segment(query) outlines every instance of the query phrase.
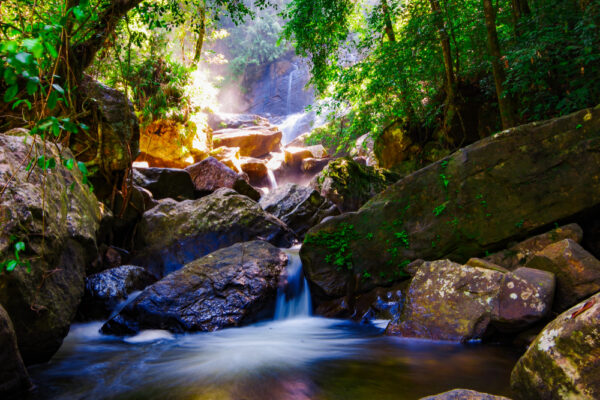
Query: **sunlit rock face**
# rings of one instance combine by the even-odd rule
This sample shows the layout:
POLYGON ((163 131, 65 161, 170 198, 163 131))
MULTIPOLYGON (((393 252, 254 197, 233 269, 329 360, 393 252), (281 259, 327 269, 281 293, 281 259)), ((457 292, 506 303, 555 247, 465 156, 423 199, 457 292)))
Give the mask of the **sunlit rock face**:
POLYGON ((227 327, 244 325, 273 315, 280 276, 285 268, 288 258, 284 252, 266 242, 259 241, 238 244, 222 249, 190 263, 146 289, 131 303, 116 316, 107 322, 102 329, 104 333, 133 334, 143 329, 164 329, 176 332, 211 331, 227 327))
POLYGON ((15 244, 21 240, 26 245, 19 258, 29 262, 29 268, 24 264, 16 266, 13 271, 0 273, 0 302, 12 319, 23 359, 28 364, 47 361, 57 351, 68 332, 83 294, 86 268, 97 256, 96 236, 99 228, 101 215, 98 201, 88 186, 82 183, 82 176, 77 167, 70 170, 59 161, 63 157, 69 159, 74 157, 70 151, 59 146, 37 144, 33 146, 34 154, 43 154, 56 160, 56 167, 46 173, 40 168, 35 167, 29 171, 16 166, 26 165, 30 157, 31 138, 25 140, 20 137, 0 135, 0 187, 7 187, 0 200, 0 263, 14 258, 15 244))
POLYGON ((311 229, 307 234, 301 253, 308 279, 322 290, 314 292, 325 300, 344 296, 349 292, 361 293, 386 284, 389 279, 400 280, 403 266, 416 259, 437 260, 446 258, 459 262, 507 247, 511 242, 521 240, 558 221, 567 220, 600 204, 600 106, 552 120, 520 126, 486 138, 454 153, 447 158, 406 176, 369 201, 356 212, 333 218, 311 229), (354 269, 341 268, 327 261, 327 256, 335 252, 324 237, 344 231, 342 227, 352 227, 344 252, 354 269), (357 281, 355 275, 367 277, 357 281))
POLYGON ((506 331, 517 331, 543 318, 550 312, 554 293, 554 278, 551 274, 542 272, 532 281, 527 280, 528 274, 506 273, 495 270, 458 264, 447 260, 423 263, 418 269, 410 284, 404 308, 399 318, 390 323, 386 330, 387 334, 438 340, 465 342, 482 338, 491 327, 506 331))
POLYGON ((265 212, 255 201, 231 189, 221 188, 212 194, 199 199, 179 202, 169 199, 160 200, 159 205, 144 213, 138 228, 135 241, 136 255, 131 262, 136 265, 143 265, 158 276, 163 276, 180 268, 187 263, 214 251, 234 244, 259 238, 281 247, 290 247, 296 238, 295 233, 280 220, 265 212))
POLYGON ((247 196, 256 201, 260 198, 260 194, 249 184, 249 178, 247 174, 243 173, 238 173, 223 163, 212 157, 208 157, 200 162, 185 168, 191 177, 195 190, 201 195, 209 194, 220 188, 228 188, 236 190, 239 193, 247 196))
POLYGON ((600 398, 600 357, 598 353, 600 346, 600 293, 567 310, 544 328, 518 362, 511 375, 511 386, 517 398, 525 400, 550 399, 575 399, 590 400, 600 398))

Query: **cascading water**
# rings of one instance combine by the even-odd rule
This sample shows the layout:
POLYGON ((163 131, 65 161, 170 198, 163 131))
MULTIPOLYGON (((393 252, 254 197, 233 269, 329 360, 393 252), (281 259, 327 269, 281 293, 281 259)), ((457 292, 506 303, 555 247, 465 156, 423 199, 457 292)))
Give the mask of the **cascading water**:
POLYGON ((272 170, 271 169, 267 169, 267 176, 269 181, 270 189, 273 190, 277 188, 278 186, 276 178, 272 170))
POLYGON ((294 69, 290 72, 289 76, 288 85, 287 98, 286 109, 286 113, 288 116, 291 112, 291 102, 292 96, 293 82, 295 75, 299 68, 296 64, 292 64, 292 65, 294 69))
POLYGON ((309 286, 307 281, 303 274, 302 263, 299 256, 297 248, 288 251, 289 262, 287 268, 287 278, 283 287, 279 289, 276 305, 275 320, 283 320, 287 319, 309 317, 311 314, 312 309, 309 286))

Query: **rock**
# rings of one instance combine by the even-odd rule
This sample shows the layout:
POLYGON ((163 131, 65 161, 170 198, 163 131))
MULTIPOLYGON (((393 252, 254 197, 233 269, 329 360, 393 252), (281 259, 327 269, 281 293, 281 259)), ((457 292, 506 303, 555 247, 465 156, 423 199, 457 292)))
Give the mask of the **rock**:
POLYGON ((321 159, 329 157, 325 149, 322 145, 315 145, 317 146, 301 147, 297 147, 287 146, 284 150, 284 158, 285 162, 290 168, 299 169, 302 165, 304 160, 311 158, 314 159, 321 159))
POLYGON ((282 133, 276 128, 265 128, 261 127, 258 129, 227 129, 214 132, 213 139, 215 148, 224 146, 227 147, 240 147, 240 156, 253 157, 261 157, 279 149, 281 143, 282 133))
POLYGON ((382 134, 377 136, 373 143, 373 150, 377 160, 377 162, 380 167, 389 169, 408 159, 410 155, 410 149, 412 144, 412 140, 402 127, 400 123, 395 123, 383 131, 382 134))
POLYGON ((142 290, 153 283, 158 279, 141 267, 129 265, 124 265, 119 267, 110 269, 87 277, 85 281, 85 291, 83 299, 78 312, 80 319, 85 320, 96 320, 105 319, 110 316, 111 312, 133 292, 142 290))
POLYGON ((389 324, 386 330, 387 334, 438 340, 444 340, 460 342, 481 339, 492 325, 497 329, 510 332, 522 329, 546 316, 550 311, 553 291, 549 294, 535 282, 530 282, 515 274, 457 264, 447 260, 427 262, 420 267, 410 284, 404 309, 400 317, 389 324))
POLYGON ((359 157, 363 158, 368 166, 378 166, 378 163, 374 153, 374 140, 370 134, 366 134, 359 137, 356 141, 354 147, 350 151, 349 155, 353 158, 359 157))
POLYGON ((231 147, 219 147, 210 152, 210 156, 215 158, 222 163, 236 172, 243 173, 241 166, 241 162, 240 147, 229 148, 231 147))
POLYGON ((600 262, 583 248, 571 239, 565 239, 547 247, 533 256, 526 265, 527 267, 551 272, 556 275, 557 289, 554 308, 557 312, 561 312, 600 290, 600 262))
POLYGON ((213 131, 225 129, 235 129, 256 126, 270 126, 269 122, 266 118, 253 114, 244 114, 222 113, 213 113, 208 115, 208 124, 213 131))
POLYGON ((525 240, 506 249, 484 258, 488 261, 511 270, 520 266, 524 266, 531 257, 548 246, 559 241, 566 239, 570 239, 580 244, 583 237, 583 230, 578 224, 571 224, 556 228, 543 234, 534 236, 525 240))
POLYGON ((145 290, 116 316, 105 324, 102 329, 103 333, 124 334, 134 334, 143 329, 165 329, 176 332, 212 331, 228 327, 244 325, 273 315, 279 280, 287 262, 287 257, 284 252, 262 240, 236 244, 220 250, 187 264, 184 268, 172 273, 145 290))
POLYGON ((310 185, 339 207, 342 212, 356 211, 367 201, 393 183, 397 177, 393 173, 372 167, 364 166, 357 163, 349 158, 340 158, 329 163, 325 169, 311 181, 310 185))
POLYGON ((250 180, 251 184, 259 186, 263 186, 268 185, 267 176, 268 174, 267 161, 250 157, 242 157, 240 161, 242 171, 247 174, 250 180))
POLYGON ((509 272, 509 270, 486 260, 478 258, 471 258, 464 264, 472 267, 488 269, 501 272, 504 273, 509 272))
MULTIPOLYGON (((409 262, 416 259, 434 260, 447 258, 462 263, 472 257, 481 257, 486 251, 493 252, 561 220, 567 219, 600 204, 600 151, 600 106, 545 122, 528 124, 493 135, 460 150, 448 157, 407 176, 365 204, 358 212, 336 217, 320 224, 307 233, 301 252, 305 273, 314 286, 322 289, 314 293, 331 298, 346 295, 349 291, 364 292, 381 285, 409 262), (326 256, 339 253, 352 272, 326 261, 326 256), (348 232, 341 247, 327 238, 340 236, 346 226, 348 232), (371 278, 362 280, 354 287, 354 276, 367 273, 371 278), (334 292, 328 289, 331 281, 337 282, 334 292)), ((399 273, 394 279, 402 279, 399 273)))
POLYGON ((260 195, 249 183, 249 179, 247 175, 237 173, 211 156, 200 162, 186 168, 186 170, 190 175, 194 185, 195 189, 202 194, 211 193, 220 188, 231 188, 239 193, 247 196, 256 201, 260 199, 260 195))
POLYGON ((13 271, 0 273, 0 303, 7 311, 14 325, 21 354, 26 364, 45 362, 57 351, 68 332, 83 294, 86 266, 97 258, 96 236, 101 218, 99 203, 88 187, 82 183, 82 177, 77 167, 70 171, 60 163, 61 156, 71 160, 73 156, 71 152, 58 146, 48 144, 45 148, 38 142, 30 152, 31 139, 0 135, 0 187, 7 185, 6 190, 0 198, 0 263, 14 259, 15 245, 21 241, 26 246, 19 256, 23 263, 29 262, 30 272, 25 264, 18 265, 13 271), (43 154, 56 160, 56 167, 44 174, 40 168, 35 167, 29 171, 18 166, 25 165, 30 158, 30 154, 43 154))
POLYGON ((598 352, 600 348, 600 293, 567 310, 545 327, 518 362, 512 372, 511 377, 511 387, 517 398, 522 399, 587 399, 591 400, 600 398, 600 356, 598 352))
POLYGON ((309 158, 302 160, 301 171, 308 174, 318 174, 334 159, 330 158, 316 159, 314 158, 309 158))
POLYGON ((143 265, 156 276, 162 276, 180 268, 187 263, 221 248, 233 245, 234 243, 258 239, 263 239, 279 247, 290 247, 295 239, 295 235, 283 222, 264 211, 256 202, 230 189, 222 188, 210 195, 197 200, 187 200, 179 203, 169 199, 161 200, 158 206, 146 212, 138 227, 136 242, 137 254, 131 262, 136 265, 143 265))
POLYGON ((85 161, 90 173, 95 174, 101 171, 109 176, 116 172, 123 171, 129 168, 131 162, 138 156, 140 149, 140 134, 139 123, 133 106, 124 93, 101 84, 88 75, 84 75, 78 90, 78 94, 84 101, 84 108, 92 113, 87 123, 91 128, 84 134, 70 135, 70 147, 77 156, 77 161, 85 161), (97 138, 101 131, 101 139, 97 138), (100 143, 101 149, 97 148, 100 143))
POLYGON ((422 398, 419 400, 511 400, 507 398, 502 396, 497 396, 485 393, 477 392, 472 390, 462 389, 455 389, 450 391, 436 395, 422 398))
POLYGON ((306 132, 298 136, 293 140, 285 146, 292 147, 306 147, 306 142, 310 135, 310 132, 306 132))
POLYGON ((16 398, 20 397, 31 388, 32 384, 18 349, 17 339, 12 322, 8 314, 0 304, 0 396, 5 399, 16 398))
POLYGON ((317 224, 323 219, 329 216, 338 215, 339 211, 333 203, 321 196, 318 192, 311 188, 300 186, 296 184, 289 183, 275 189, 268 194, 263 196, 259 203, 264 210, 272 214, 288 225, 300 238, 313 226, 317 224))
POLYGON ((135 168, 133 174, 133 179, 135 184, 151 192, 153 198, 159 200, 165 198, 171 198, 176 200, 191 199, 195 198, 195 188, 190 175, 186 170, 167 168, 135 168))

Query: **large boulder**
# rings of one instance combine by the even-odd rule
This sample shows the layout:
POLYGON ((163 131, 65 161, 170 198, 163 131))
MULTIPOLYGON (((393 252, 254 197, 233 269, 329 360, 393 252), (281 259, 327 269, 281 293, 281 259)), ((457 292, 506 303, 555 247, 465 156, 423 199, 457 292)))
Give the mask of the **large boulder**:
POLYGON ((220 188, 229 188, 234 190, 241 194, 245 195, 256 201, 260 198, 260 193, 250 185, 248 175, 242 174, 236 172, 218 160, 212 157, 207 158, 185 169, 190 175, 196 191, 205 194, 211 193, 220 188))
POLYGON ((239 147, 241 156, 252 157, 261 157, 279 149, 281 144, 282 133, 275 127, 255 127, 243 129, 226 129, 214 132, 213 139, 215 149, 222 146, 232 148, 239 147))
POLYGON ((184 268, 172 273, 146 289, 117 315, 106 323, 101 330, 105 333, 122 334, 134 334, 143 329, 165 329, 174 332, 211 331, 228 327, 244 325, 273 315, 279 280, 287 262, 287 254, 263 240, 237 244, 220 250, 187 264, 184 268))
POLYGON ((577 243, 581 243, 583 236, 583 229, 578 225, 573 223, 564 226, 558 227, 542 234, 534 236, 511 246, 504 250, 485 257, 485 260, 511 270, 524 265, 538 252, 552 244, 566 239, 570 239, 577 243))
POLYGON ((8 314, 0 304, 0 395, 4 399, 17 398, 32 387, 32 384, 18 349, 17 340, 11 320, 8 314))
POLYGON ((329 216, 338 215, 339 211, 335 205, 330 201, 324 198, 314 189, 291 183, 288 183, 270 192, 262 197, 259 203, 264 210, 272 214, 284 222, 301 238, 312 226, 317 225, 320 221, 329 216))
POLYGON ((233 129, 255 126, 266 126, 270 125, 267 119, 258 115, 252 114, 219 113, 213 113, 208 115, 208 124, 212 130, 233 129))
POLYGON ((350 156, 354 158, 359 157, 365 159, 367 165, 372 166, 378 166, 378 162, 375 156, 374 149, 374 139, 370 134, 366 134, 359 137, 356 141, 354 147, 350 151, 350 156))
POLYGON ((388 127, 379 135, 373 140, 373 149, 378 165, 384 168, 391 168, 399 164, 409 158, 411 147, 413 143, 410 137, 400 123, 395 123, 388 127))
POLYGON ((140 135, 139 123, 132 104, 124 93, 104 85, 96 81, 85 74, 78 88, 78 93, 83 102, 83 107, 91 112, 91 116, 87 122, 90 127, 89 132, 70 136, 70 147, 77 156, 78 160, 85 161, 91 173, 101 172, 109 176, 114 172, 123 171, 129 168, 131 162, 138 156, 140 135))
POLYGON ((551 272, 557 277, 557 291, 555 301, 555 310, 561 312, 600 290, 600 261, 593 256, 571 239, 566 239, 549 246, 534 255, 525 266, 551 272))
POLYGON ((338 297, 351 291, 364 292, 382 284, 399 271, 410 261, 420 259, 433 260, 447 258, 460 262, 504 248, 510 243, 528 237, 532 233, 600 204, 600 114, 600 106, 552 120, 513 128, 484 139, 458 151, 447 158, 409 175, 372 199, 357 212, 333 218, 315 227, 307 233, 301 254, 306 274, 320 296, 338 297), (371 277, 355 284, 354 276, 366 274, 371 277), (334 260, 343 259, 344 268, 339 269, 334 260), (339 282, 330 288, 329 281, 339 282))
POLYGON ((340 158, 330 162, 309 184, 323 196, 327 198, 337 205, 342 212, 356 211, 371 198, 381 192, 390 185, 394 183, 399 177, 388 171, 360 164, 349 158, 340 158))
POLYGON ((518 362, 512 372, 511 377, 511 386, 517 398, 530 400, 561 399, 575 399, 590 400, 600 398, 600 356, 598 351, 600 347, 600 293, 566 311, 545 327, 518 362))
POLYGON ((94 260, 97 254, 96 235, 99 227, 100 211, 99 203, 88 186, 82 183, 83 178, 76 167, 70 170, 60 162, 61 157, 72 158, 72 153, 53 145, 32 144, 32 139, 0 135, 0 187, 7 187, 0 199, 0 264, 12 260, 21 260, 21 264, 12 271, 3 271, 0 275, 0 304, 5 308, 13 322, 22 357, 27 364, 47 361, 59 348, 70 327, 83 294, 86 266, 94 260), (28 172, 25 167, 31 154, 45 154, 47 159, 53 158, 56 162, 56 167, 45 172, 36 166, 28 172), (18 252, 16 246, 21 247, 24 243, 24 250, 18 252))
POLYGON ((157 276, 162 276, 180 268, 187 263, 221 248, 237 243, 257 239, 263 239, 279 247, 290 247, 295 239, 295 235, 282 221, 267 213, 254 201, 230 189, 222 188, 210 195, 197 200, 187 200, 179 203, 169 199, 161 200, 159 205, 146 212, 138 227, 136 242, 137 255, 131 262, 136 265, 143 265, 157 276))
POLYGON ((404 308, 400 317, 389 324, 386 330, 387 334, 438 340, 465 342, 482 338, 492 326, 498 329, 511 332, 522 329, 543 318, 550 312, 554 292, 553 277, 549 275, 550 285, 539 285, 513 273, 504 273, 494 270, 457 264, 447 260, 423 263, 418 269, 410 284, 404 308))
POLYGON ((170 198, 177 200, 192 199, 195 197, 195 188, 190 175, 188 171, 170 168, 135 168, 133 171, 133 180, 136 185, 145 189, 151 192, 153 198, 157 199, 170 198))
POLYGON ((85 291, 83 299, 79 309, 79 318, 85 320, 98 320, 107 318, 115 309, 122 302, 132 293, 136 291, 140 291, 158 280, 145 269, 138 266, 124 265, 88 276, 85 280, 85 291))
POLYGON ((456 389, 436 395, 421 398, 420 400, 511 400, 507 398, 502 396, 497 396, 485 393, 477 392, 472 390, 462 389, 456 389))

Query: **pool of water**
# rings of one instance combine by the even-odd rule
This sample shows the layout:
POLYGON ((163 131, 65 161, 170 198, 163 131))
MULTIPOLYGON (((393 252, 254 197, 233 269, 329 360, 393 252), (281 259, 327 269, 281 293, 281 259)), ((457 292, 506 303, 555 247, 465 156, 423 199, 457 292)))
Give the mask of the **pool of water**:
POLYGON ((163 400, 238 399, 252 400, 291 399, 414 399, 456 388, 467 388, 500 395, 509 395, 509 374, 519 355, 513 348, 479 344, 462 345, 382 336, 384 324, 367 326, 345 321, 311 317, 302 317, 262 323, 246 327, 227 329, 217 332, 176 335, 163 331, 145 331, 129 339, 99 334, 100 323, 74 325, 60 350, 49 363, 32 367, 30 371, 37 387, 30 399, 159 399, 163 400))

